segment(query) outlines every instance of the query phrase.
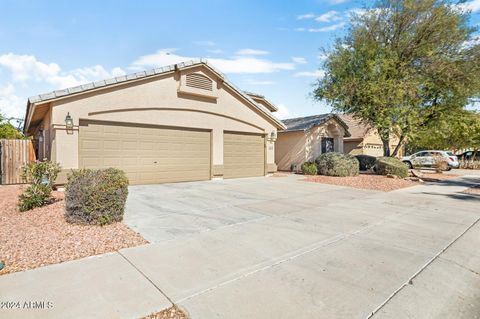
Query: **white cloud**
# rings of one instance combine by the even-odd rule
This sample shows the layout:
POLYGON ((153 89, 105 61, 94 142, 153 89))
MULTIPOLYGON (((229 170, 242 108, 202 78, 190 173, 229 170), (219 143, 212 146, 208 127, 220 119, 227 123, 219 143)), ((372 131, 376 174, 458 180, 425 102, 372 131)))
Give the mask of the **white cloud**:
POLYGON ((60 71, 60 66, 55 63, 51 63, 47 64, 39 61, 33 56, 27 55, 17 55, 12 53, 8 53, 0 56, 0 66, 2 66, 10 71, 12 75, 13 81, 25 81, 31 79, 41 79, 46 78, 57 75, 60 71))
POLYGON ((461 9, 470 11, 475 12, 480 11, 480 0, 472 0, 458 5, 461 9))
POLYGON ((292 61, 298 64, 306 64, 307 62, 307 60, 303 57, 291 57, 292 61))
MULTIPOLYGON (((291 70, 295 69, 295 64, 290 62, 283 62, 279 63, 264 59, 246 56, 236 56, 231 58, 207 58, 207 61, 224 73, 250 74, 271 73, 282 70, 291 70)), ((157 67, 169 65, 191 60, 195 58, 170 53, 163 48, 155 53, 139 57, 138 59, 134 61, 130 67, 132 69, 141 69, 157 67)))
POLYGON ((294 76, 299 77, 311 77, 320 78, 324 76, 325 72, 322 70, 317 70, 315 71, 308 71, 298 72, 294 74, 294 76))
POLYGON ((299 15, 297 16, 297 20, 312 19, 316 16, 312 13, 306 13, 308 14, 299 15))
POLYGON ((329 1, 330 3, 335 5, 336 4, 341 4, 346 2, 349 0, 331 0, 329 1))
POLYGON ((70 87, 86 83, 97 80, 125 74, 123 70, 117 67, 108 72, 103 66, 99 65, 81 68, 66 72, 63 72, 58 64, 54 63, 45 63, 37 60, 35 56, 29 55, 18 55, 11 53, 0 55, 0 65, 10 71, 13 81, 26 83, 28 81, 45 82, 53 85, 53 89, 57 89, 70 87))
POLYGON ((278 109, 275 113, 273 113, 275 117, 279 118, 280 119, 284 119, 289 117, 290 116, 290 112, 288 108, 283 104, 278 104, 276 105, 278 109))
POLYGON ((26 102, 16 95, 16 93, 14 85, 8 82, 5 86, 0 86, 0 113, 8 117, 23 118, 25 114, 24 115, 25 109, 25 104, 26 102))
POLYGON ((342 22, 340 23, 324 27, 318 28, 310 28, 306 30, 306 31, 314 33, 321 32, 327 32, 336 30, 341 28, 345 26, 346 22, 342 22))
POLYGON ((270 54, 270 52, 262 50, 251 49, 247 48, 248 49, 242 49, 236 52, 235 54, 238 55, 246 55, 250 56, 257 55, 266 55, 270 54))
POLYGON ((296 28, 295 31, 302 32, 306 31, 306 29, 304 28, 296 28))
POLYGON ((329 11, 315 18, 315 21, 322 22, 329 22, 338 21, 342 19, 342 18, 337 11, 331 10, 333 11, 329 11))

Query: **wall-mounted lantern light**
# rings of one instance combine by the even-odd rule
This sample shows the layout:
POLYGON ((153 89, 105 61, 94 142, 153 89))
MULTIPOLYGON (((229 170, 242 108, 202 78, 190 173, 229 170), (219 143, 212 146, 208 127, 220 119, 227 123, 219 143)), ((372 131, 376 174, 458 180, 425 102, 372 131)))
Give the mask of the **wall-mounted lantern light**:
POLYGON ((270 133, 269 139, 270 140, 268 141, 275 142, 277 138, 275 131, 273 131, 270 133))
POLYGON ((42 129, 40 129, 37 134, 38 141, 41 143, 43 143, 44 139, 44 130, 42 129))
POLYGON ((70 115, 68 111, 66 118, 65 117, 66 129, 69 130, 73 130, 73 119, 70 115))
POLYGON ((68 112, 65 118, 66 130, 67 134, 73 134, 73 130, 74 126, 73 119, 69 113, 70 112, 68 112))

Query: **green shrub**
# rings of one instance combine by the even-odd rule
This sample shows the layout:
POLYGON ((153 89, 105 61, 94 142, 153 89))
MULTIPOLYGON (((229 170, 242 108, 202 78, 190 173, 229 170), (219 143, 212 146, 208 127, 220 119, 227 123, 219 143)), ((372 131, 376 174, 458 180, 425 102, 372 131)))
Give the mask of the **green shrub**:
POLYGON ((18 209, 22 212, 30 210, 34 208, 43 206, 49 203, 53 185, 61 169, 60 164, 47 161, 45 162, 32 162, 23 167, 22 177, 27 181, 31 182, 32 184, 26 188, 27 189, 19 197, 18 209))
POLYGON ((313 162, 306 162, 301 165, 301 169, 303 173, 303 174, 308 175, 317 175, 317 167, 315 163, 313 162))
POLYGON ((98 225, 104 225, 123 220, 124 209, 128 193, 128 187, 129 181, 122 170, 111 168, 107 169, 97 170, 84 169, 72 172, 68 177, 68 181, 66 185, 66 195, 65 193, 66 209, 65 215, 67 221, 72 223, 98 225))
POLYGON ((357 159, 349 155, 339 153, 335 152, 326 153, 319 155, 315 161, 317 168, 319 175, 336 176, 345 177, 348 176, 355 176, 359 174, 359 163, 357 159))
POLYGON ((371 169, 375 166, 376 161, 376 157, 368 155, 356 155, 355 157, 359 162, 359 167, 360 171, 365 171, 371 169))
POLYGON ((398 159, 390 157, 378 157, 376 163, 375 167, 377 175, 394 175, 403 178, 407 177, 409 170, 407 165, 398 159))
POLYGON ((41 185, 33 184, 28 186, 26 190, 19 197, 19 202, 18 207, 21 212, 24 212, 32 209, 36 207, 41 207, 49 203, 50 195, 52 188, 46 185, 41 185))
POLYGON ((47 185, 52 187, 57 177, 59 172, 61 171, 61 167, 58 163, 54 163, 49 161, 43 162, 33 162, 26 165, 23 168, 22 176, 24 180, 33 184, 40 185, 47 185))

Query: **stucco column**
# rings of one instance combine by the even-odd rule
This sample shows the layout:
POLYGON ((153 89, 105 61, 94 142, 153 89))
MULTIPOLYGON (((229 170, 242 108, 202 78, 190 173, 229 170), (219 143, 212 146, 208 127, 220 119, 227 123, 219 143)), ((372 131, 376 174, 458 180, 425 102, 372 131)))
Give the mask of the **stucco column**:
POLYGON ((223 147, 224 143, 223 139, 224 135, 223 129, 214 128, 212 131, 212 178, 222 178, 224 169, 223 166, 223 147))

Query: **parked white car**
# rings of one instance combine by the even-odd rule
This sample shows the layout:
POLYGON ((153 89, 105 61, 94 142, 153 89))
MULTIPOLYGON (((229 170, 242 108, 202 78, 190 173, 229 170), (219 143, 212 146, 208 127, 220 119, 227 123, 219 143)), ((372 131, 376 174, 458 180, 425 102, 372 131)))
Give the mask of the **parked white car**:
POLYGON ((446 151, 430 150, 421 151, 408 156, 403 157, 402 160, 405 163, 411 168, 416 167, 433 167, 435 163, 435 156, 441 156, 447 161, 449 170, 453 168, 458 168, 459 166, 458 158, 451 152, 446 151))

